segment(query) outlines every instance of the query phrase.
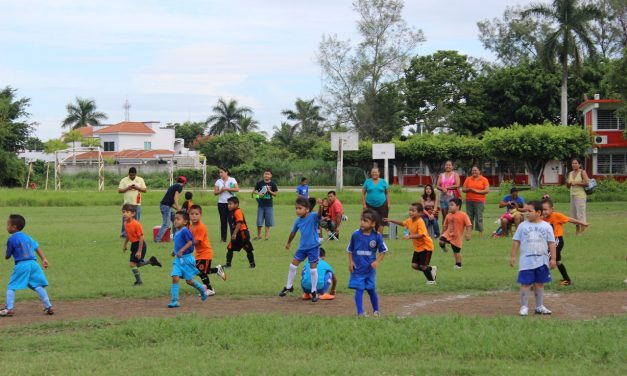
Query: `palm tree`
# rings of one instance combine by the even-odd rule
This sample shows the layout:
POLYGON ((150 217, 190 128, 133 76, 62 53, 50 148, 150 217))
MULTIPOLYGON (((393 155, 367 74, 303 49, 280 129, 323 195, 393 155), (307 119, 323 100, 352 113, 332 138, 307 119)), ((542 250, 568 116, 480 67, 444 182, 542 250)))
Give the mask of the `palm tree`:
POLYGON ((224 99, 220 98, 218 101, 217 105, 212 108, 213 113, 214 114, 207 119, 207 123, 211 126, 209 130, 209 135, 218 135, 226 133, 234 133, 240 131, 240 122, 242 118, 248 115, 252 115, 253 111, 247 107, 238 107, 237 101, 232 99, 227 103, 224 99))
POLYGON ((291 127, 291 137, 295 134, 298 127, 300 127, 302 134, 306 136, 312 135, 317 136, 323 136, 323 131, 320 126, 320 122, 326 120, 320 114, 321 107, 314 104, 314 99, 307 101, 297 98, 295 103, 296 111, 286 109, 281 112, 289 120, 298 121, 293 125, 291 127))
POLYGON ((286 148, 290 145, 293 138, 292 133, 292 126, 286 122, 282 122, 280 127, 274 126, 273 129, 275 133, 272 136, 272 141, 281 146, 286 148))
POLYGON ((544 17, 557 25, 557 29, 547 37, 543 44, 543 57, 547 65, 551 64, 556 55, 562 68, 561 95, 561 107, 560 116, 562 125, 567 125, 568 119, 567 87, 568 83, 568 61, 571 56, 578 66, 583 58, 581 45, 591 54, 595 53, 595 46, 590 37, 591 33, 590 22, 596 18, 601 16, 601 12, 595 4, 580 4, 580 0, 553 0, 552 5, 540 4, 535 4, 521 13, 523 17, 535 15, 544 17))
POLYGON ((69 103, 66 107, 68 114, 62 123, 62 128, 70 127, 70 129, 74 129, 89 125, 100 125, 100 120, 104 120, 108 118, 105 113, 96 111, 97 107, 96 106, 95 100, 76 97, 76 104, 69 103))
POLYGON ((243 116, 239 121, 239 133, 244 134, 259 130, 259 123, 256 119, 255 121, 251 116, 243 116))

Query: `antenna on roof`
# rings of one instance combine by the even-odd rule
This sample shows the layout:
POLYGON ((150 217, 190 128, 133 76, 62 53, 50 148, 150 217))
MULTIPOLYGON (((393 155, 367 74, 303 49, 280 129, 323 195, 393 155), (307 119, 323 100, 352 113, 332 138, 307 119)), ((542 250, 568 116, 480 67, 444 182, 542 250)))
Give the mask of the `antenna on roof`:
POLYGON ((127 97, 124 102, 123 107, 125 111, 125 121, 129 121, 130 119, 130 111, 131 105, 127 97))

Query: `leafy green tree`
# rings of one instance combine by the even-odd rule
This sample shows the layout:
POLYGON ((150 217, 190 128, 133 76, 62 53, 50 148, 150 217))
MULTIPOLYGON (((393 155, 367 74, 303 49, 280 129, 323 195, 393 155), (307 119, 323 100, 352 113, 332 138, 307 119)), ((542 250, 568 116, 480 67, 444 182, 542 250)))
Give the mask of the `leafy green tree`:
POLYGON ((523 162, 530 175, 530 184, 532 188, 541 188, 541 178, 545 165, 552 160, 563 160, 583 156, 591 145, 589 135, 584 129, 571 127, 558 126, 547 124, 526 126, 514 125, 509 128, 491 128, 485 132, 483 140, 487 154, 496 160, 515 161, 523 162))
POLYGON ((596 52, 595 46, 591 38, 591 21, 602 16, 601 12, 595 4, 585 4, 581 5, 579 0, 553 0, 552 5, 548 6, 543 4, 534 5, 522 12, 522 17, 529 17, 533 15, 543 17, 557 24, 557 29, 552 31, 547 37, 543 45, 543 57, 547 66, 551 66, 556 56, 561 66, 562 75, 561 80, 560 119, 562 125, 567 125, 569 121, 568 116, 568 88, 569 66, 569 57, 572 57, 576 65, 580 65, 583 54, 582 49, 587 50, 591 55, 596 52))
POLYGON ((16 153, 24 148, 35 124, 26 122, 30 114, 26 111, 31 99, 26 98, 16 99, 16 90, 8 86, 0 91, 0 185, 5 186, 17 186, 21 185, 26 170, 23 161, 17 158, 16 153))
MULTIPOLYGON (((84 139, 81 134, 80 131, 75 129, 68 132, 63 135, 63 141, 67 143, 72 143, 72 149, 76 149, 76 142, 82 142, 84 139)), ((72 163, 75 164, 76 162, 76 154, 74 151, 72 154, 72 163)))
POLYGON ((177 123, 171 124, 168 125, 174 126, 176 138, 183 138, 185 147, 190 147, 192 142, 199 136, 203 136, 207 129, 207 123, 203 122, 185 122, 181 124, 177 123))
POLYGON ((90 126, 99 125, 101 120, 105 120, 109 117, 105 113, 97 111, 96 100, 77 97, 75 99, 76 103, 71 103, 66 106, 67 114, 66 118, 62 121, 62 127, 65 128, 76 129, 85 126, 90 126))
MULTIPOLYGON (((623 50, 622 56, 623 57, 612 62, 609 74, 607 75, 606 80, 612 91, 617 94, 618 98, 622 99, 623 102, 621 107, 618 111, 617 115, 624 119, 627 119, 627 48, 623 50)), ((627 127, 624 133, 624 137, 627 138, 627 127)))
POLYGON ((382 85, 379 91, 375 93, 368 90, 364 93, 364 98, 357 106, 357 116, 359 120, 355 128, 362 139, 383 142, 388 142, 395 137, 399 137, 402 133, 403 129, 406 125, 403 119, 403 112, 404 108, 403 97, 397 83, 387 83, 382 85))
POLYGON ((101 140, 98 138, 84 138, 81 142, 82 146, 87 147, 100 147, 101 145, 101 140))
POLYGON ((24 150, 43 151, 44 149, 44 144, 39 138, 35 137, 28 137, 25 142, 24 145, 24 150))
POLYGON ((315 104, 315 100, 314 99, 307 101, 297 97, 295 104, 295 110, 285 109, 281 113, 286 116, 288 120, 296 122, 291 127, 292 136, 294 136, 297 130, 300 129, 300 134, 304 136, 315 136, 320 137, 324 135, 324 130, 320 123, 326 120, 326 119, 320 115, 321 107, 315 104))
POLYGON ((246 134, 251 132, 255 132, 259 130, 259 123, 256 119, 255 121, 251 116, 244 116, 240 119, 239 124, 239 132, 242 134, 246 134))
POLYGON ((289 147, 293 139, 294 128, 290 124, 286 122, 282 122, 280 127, 274 126, 273 128, 274 132, 272 136, 271 141, 276 144, 286 148, 289 147))
POLYGON ((67 149, 67 143, 60 139, 50 139, 44 143, 44 151, 47 153, 53 153, 56 151, 67 149))
POLYGON ((240 135, 231 132, 218 136, 214 137, 199 145, 198 150, 207 158, 207 162, 214 165, 230 167, 237 166, 251 160, 255 157, 256 152, 263 144, 267 144, 265 137, 257 133, 252 132, 244 135, 240 135))
POLYGON ((209 135, 221 135, 227 133, 236 133, 240 131, 240 125, 239 123, 244 116, 252 115, 252 110, 246 106, 239 107, 237 101, 232 99, 227 102, 221 97, 218 101, 217 105, 212 108, 213 115, 207 119, 207 124, 210 126, 209 131, 209 135))

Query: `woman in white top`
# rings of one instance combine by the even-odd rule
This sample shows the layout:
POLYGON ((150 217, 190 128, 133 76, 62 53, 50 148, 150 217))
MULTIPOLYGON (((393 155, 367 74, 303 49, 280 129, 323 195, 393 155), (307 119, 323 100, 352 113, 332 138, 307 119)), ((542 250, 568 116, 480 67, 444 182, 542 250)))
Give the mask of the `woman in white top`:
POLYGON ((214 195, 218 195, 218 209, 220 217, 221 239, 222 243, 227 241, 227 228, 228 206, 227 202, 228 198, 235 196, 235 192, 239 192, 239 187, 237 181, 233 178, 229 176, 230 172, 227 168, 221 166, 219 169, 219 174, 220 178, 216 181, 214 188, 214 195))

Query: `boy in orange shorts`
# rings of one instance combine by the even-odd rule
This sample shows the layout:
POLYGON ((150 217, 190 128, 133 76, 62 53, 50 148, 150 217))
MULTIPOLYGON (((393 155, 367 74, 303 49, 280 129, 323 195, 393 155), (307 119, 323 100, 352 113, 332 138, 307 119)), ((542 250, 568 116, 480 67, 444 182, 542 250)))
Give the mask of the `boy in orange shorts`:
POLYGON ((447 252, 446 244, 450 244, 453 250, 455 261, 454 269, 462 269, 462 260, 461 251, 464 232, 464 227, 466 230, 466 240, 470 242, 471 236, 472 224, 468 215, 461 211, 462 200, 458 198, 454 198, 449 201, 449 211, 444 221, 442 235, 439 240, 439 244, 443 251, 447 252))
POLYGON ((209 241, 207 228, 201 219, 202 213, 202 208, 198 205, 192 205, 189 209, 190 224, 188 226, 194 238, 195 259, 196 265, 199 271, 199 275, 203 283, 207 288, 207 295, 210 296, 215 295, 215 291, 213 289, 209 279, 209 274, 214 273, 218 274, 223 280, 226 280, 226 274, 221 265, 217 265, 215 268, 211 268, 212 258, 212 248, 209 241))

